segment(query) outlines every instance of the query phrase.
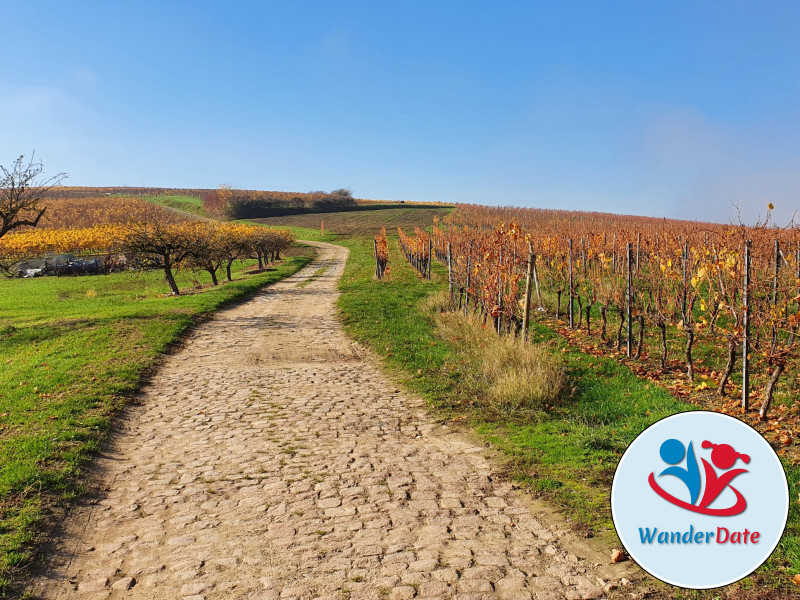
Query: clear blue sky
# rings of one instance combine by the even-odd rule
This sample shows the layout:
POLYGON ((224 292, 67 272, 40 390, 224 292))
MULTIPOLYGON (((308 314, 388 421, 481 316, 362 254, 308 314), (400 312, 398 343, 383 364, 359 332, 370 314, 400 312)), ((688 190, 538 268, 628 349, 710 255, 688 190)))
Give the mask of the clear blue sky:
POLYGON ((498 2, 331 2, 39 2, 5 2, 0 50, 0 165, 35 148, 49 172, 67 171, 70 185, 215 187, 222 182, 248 188, 306 191, 350 186, 358 197, 431 201, 457 201, 605 211, 728 221, 731 201, 740 201, 748 220, 765 211, 767 202, 774 202, 778 219, 786 222, 800 202, 800 2, 498 2))

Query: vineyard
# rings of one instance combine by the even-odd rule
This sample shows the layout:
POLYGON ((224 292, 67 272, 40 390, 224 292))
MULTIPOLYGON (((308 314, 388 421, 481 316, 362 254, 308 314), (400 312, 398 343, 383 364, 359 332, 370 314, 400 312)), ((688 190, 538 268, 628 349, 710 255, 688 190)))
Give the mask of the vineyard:
POLYGON ((175 213, 137 197, 112 197, 93 196, 67 197, 56 196, 47 198, 43 203, 46 210, 37 228, 54 229, 87 228, 97 225, 122 225, 130 223, 155 220, 162 221, 179 220, 175 213))
POLYGON ((774 401, 781 384, 795 386, 799 370, 797 332, 800 325, 800 230, 795 226, 780 228, 764 223, 753 226, 729 226, 599 214, 541 210, 462 206, 439 222, 435 220, 430 233, 417 228, 413 237, 399 229, 400 249, 421 275, 428 278, 434 258, 448 267, 453 302, 461 311, 476 311, 502 335, 526 336, 531 317, 555 318, 557 327, 592 353, 624 357, 641 374, 657 379, 666 374, 681 374, 671 388, 679 396, 715 390, 724 410, 741 416, 757 406, 760 420, 767 420, 776 410, 781 413, 772 429, 782 444, 789 445, 793 440, 779 425, 785 413, 798 411, 790 398, 776 407, 774 401))

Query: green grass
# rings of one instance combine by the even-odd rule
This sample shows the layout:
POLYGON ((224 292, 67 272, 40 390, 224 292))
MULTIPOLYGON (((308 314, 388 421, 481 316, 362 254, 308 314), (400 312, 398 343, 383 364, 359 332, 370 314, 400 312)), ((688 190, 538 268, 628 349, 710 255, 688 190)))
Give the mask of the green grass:
POLYGON ((29 559, 38 524, 49 503, 79 494, 81 467, 98 448, 113 413, 135 389, 147 368, 187 328, 220 307, 297 271, 310 260, 311 248, 297 249, 274 269, 253 276, 242 273, 253 261, 235 264, 235 281, 217 287, 190 288, 209 284, 207 273, 179 272, 177 279, 182 291, 191 292, 177 297, 168 296, 161 271, 66 278, 0 279, 0 363, 3 375, 0 379, 0 597, 9 585, 12 572, 29 559))
POLYGON ((319 230, 320 224, 324 222, 325 230, 343 235, 353 236, 378 235, 382 227, 386 227, 388 234, 396 233, 398 226, 413 232, 414 227, 418 226, 422 228, 429 227, 435 217, 442 218, 452 211, 453 207, 436 207, 416 205, 375 205, 374 207, 362 206, 355 210, 320 213, 310 213, 263 218, 253 220, 261 224, 272 226, 288 226, 319 230))
POLYGON ((159 195, 155 196, 147 196, 141 197, 145 200, 161 206, 171 208, 198 216, 207 216, 203 206, 202 199, 195 196, 169 195, 159 195))
MULTIPOLYGON (((334 242, 341 237, 336 234, 327 231, 323 236, 319 229, 292 226, 275 223, 267 226, 290 230, 295 235, 298 240, 334 242)), ((257 221, 249 220, 241 220, 237 222, 259 225, 265 225, 257 221)))
MULTIPOLYGON (((399 254, 396 239, 390 239, 391 281, 375 281, 371 239, 353 238, 340 241, 352 251, 340 285, 342 293, 339 306, 346 329, 356 339, 372 348, 410 389, 424 396, 440 419, 465 420, 505 456, 507 475, 534 494, 554 503, 579 532, 599 537, 610 545, 617 542, 609 509, 610 486, 617 462, 629 443, 646 427, 665 416, 697 408, 673 397, 663 388, 640 377, 612 358, 594 357, 568 345, 565 340, 543 324, 533 324, 532 340, 544 343, 563 356, 568 369, 568 396, 545 413, 500 415, 482 409, 481 394, 464 386, 467 353, 457 340, 442 339, 437 333, 436 316, 428 307, 430 297, 446 286, 446 273, 435 265, 433 281, 420 280, 399 254)), ((784 463, 789 477, 791 502, 788 530, 771 559, 739 587, 790 591, 793 574, 800 573, 800 511, 796 499, 800 490, 800 468, 784 463)))
POLYGON ((436 337, 431 315, 420 309, 420 303, 443 286, 439 277, 432 281, 419 279, 414 271, 403 262, 398 250, 395 237, 389 240, 392 272, 390 281, 375 281, 372 238, 352 238, 337 242, 350 249, 350 256, 340 283, 341 294, 339 306, 345 327, 353 337, 368 344, 386 359, 388 364, 404 376, 409 387, 431 400, 441 399, 457 382, 457 376, 449 377, 443 366, 453 352, 436 337))

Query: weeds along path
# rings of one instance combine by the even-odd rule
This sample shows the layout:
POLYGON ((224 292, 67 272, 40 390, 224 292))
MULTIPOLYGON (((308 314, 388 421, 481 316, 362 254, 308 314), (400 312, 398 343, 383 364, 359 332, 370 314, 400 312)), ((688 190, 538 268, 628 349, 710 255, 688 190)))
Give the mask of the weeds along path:
POLYGON ((366 598, 596 598, 605 595, 599 565, 574 555, 559 541, 563 533, 535 518, 507 483, 494 480, 482 449, 453 435, 442 435, 424 411, 423 401, 398 390, 345 336, 335 316, 337 285, 349 251, 329 244, 313 243, 321 252, 308 267, 197 328, 179 349, 170 354, 127 412, 95 470, 97 497, 75 508, 65 521, 60 543, 50 549, 29 591, 42 598, 250 598, 257 599, 366 598))

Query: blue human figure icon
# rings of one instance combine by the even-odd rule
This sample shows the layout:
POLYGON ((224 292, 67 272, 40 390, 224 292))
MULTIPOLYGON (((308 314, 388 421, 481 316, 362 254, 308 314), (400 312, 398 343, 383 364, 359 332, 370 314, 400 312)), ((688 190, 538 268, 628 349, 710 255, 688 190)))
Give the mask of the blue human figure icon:
POLYGON ((690 503, 694 505, 700 493, 701 483, 700 472, 691 441, 687 451, 684 447, 683 443, 676 439, 668 439, 661 444, 660 451, 660 456, 666 463, 672 465, 661 472, 658 476, 668 475, 672 475, 677 477, 683 481, 687 487, 690 494, 690 503), (686 455, 686 468, 676 466, 682 461, 686 455))

